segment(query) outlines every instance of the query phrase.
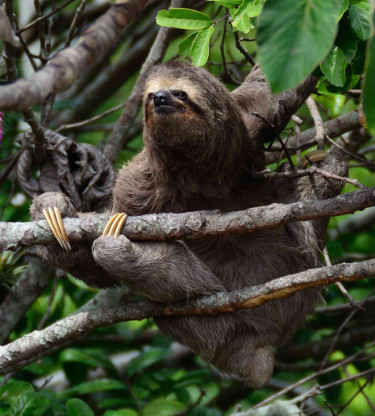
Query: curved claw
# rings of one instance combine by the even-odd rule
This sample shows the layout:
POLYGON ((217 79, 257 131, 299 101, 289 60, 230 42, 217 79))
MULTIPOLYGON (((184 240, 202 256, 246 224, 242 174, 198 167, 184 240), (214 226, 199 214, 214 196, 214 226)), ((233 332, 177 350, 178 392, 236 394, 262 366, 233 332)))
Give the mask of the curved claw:
POLYGON ((53 208, 49 207, 48 210, 43 209, 43 213, 49 225, 51 230, 61 247, 67 251, 71 250, 71 247, 65 229, 59 209, 56 207, 53 208))
POLYGON ((111 218, 108 222, 105 228, 101 237, 109 236, 113 236, 114 238, 118 237, 122 229, 127 217, 127 214, 123 213, 118 213, 111 217, 111 218))
POLYGON ((327 152, 323 150, 314 150, 316 151, 312 151, 305 155, 301 162, 301 167, 304 168, 308 165, 314 163, 324 160, 328 153, 329 152, 327 152))

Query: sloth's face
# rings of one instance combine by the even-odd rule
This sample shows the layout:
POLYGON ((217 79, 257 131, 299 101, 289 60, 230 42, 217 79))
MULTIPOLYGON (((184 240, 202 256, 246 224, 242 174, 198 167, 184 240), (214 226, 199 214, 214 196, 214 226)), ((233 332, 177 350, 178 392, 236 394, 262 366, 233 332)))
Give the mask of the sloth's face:
POLYGON ((146 124, 158 122, 162 123, 168 119, 171 121, 177 117, 183 116, 184 120, 197 116, 202 114, 202 110, 197 103, 198 91, 196 86, 189 80, 185 78, 174 79, 167 77, 151 78, 146 84, 144 97, 145 115, 146 124))

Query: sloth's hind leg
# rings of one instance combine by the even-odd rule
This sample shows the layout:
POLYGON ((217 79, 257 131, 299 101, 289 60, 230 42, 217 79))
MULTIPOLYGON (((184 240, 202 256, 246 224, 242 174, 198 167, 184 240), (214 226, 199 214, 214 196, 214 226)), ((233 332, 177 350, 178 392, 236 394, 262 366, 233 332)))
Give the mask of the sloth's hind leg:
POLYGON ((256 336, 245 334, 239 334, 234 336, 228 343, 217 349, 215 356, 211 362, 222 373, 234 376, 253 389, 259 389, 268 383, 272 375, 274 366, 274 348, 268 344, 260 345, 261 340, 256 336))

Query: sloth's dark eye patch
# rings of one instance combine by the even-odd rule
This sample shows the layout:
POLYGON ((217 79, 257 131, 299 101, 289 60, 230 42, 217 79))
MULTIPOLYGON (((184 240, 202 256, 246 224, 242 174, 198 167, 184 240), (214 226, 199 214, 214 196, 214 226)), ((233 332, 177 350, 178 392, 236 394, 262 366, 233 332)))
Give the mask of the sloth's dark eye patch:
POLYGON ((148 100, 152 100, 154 98, 154 94, 153 93, 149 93, 147 98, 148 100))
POLYGON ((176 97, 181 100, 186 100, 187 98, 187 93, 183 91, 175 91, 174 90, 173 95, 176 97))

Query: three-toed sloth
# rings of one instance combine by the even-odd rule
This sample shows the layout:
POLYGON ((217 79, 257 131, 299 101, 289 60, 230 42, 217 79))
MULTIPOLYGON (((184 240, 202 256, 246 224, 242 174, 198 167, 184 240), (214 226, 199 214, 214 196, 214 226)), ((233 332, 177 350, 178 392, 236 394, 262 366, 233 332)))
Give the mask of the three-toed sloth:
MULTIPOLYGON (((272 135, 272 129, 280 131, 313 89, 314 81, 311 77, 298 88, 278 96, 272 96, 260 71, 255 69, 238 89, 230 93, 217 79, 205 70, 186 63, 170 62, 153 68, 144 87, 144 149, 128 164, 119 171, 113 191, 113 206, 111 212, 135 215, 217 209, 224 212, 233 211, 280 202, 329 198, 340 192, 341 182, 317 175, 291 179, 256 179, 252 172, 264 170, 265 159, 263 147, 264 137, 272 135), (263 118, 255 116, 258 112, 263 118)), ((327 221, 298 222, 267 231, 205 240, 165 242, 133 242, 120 234, 116 239, 109 236, 99 238, 92 243, 72 243, 72 251, 66 253, 55 244, 39 249, 43 257, 93 286, 102 287, 124 284, 147 299, 160 302, 171 302, 222 291, 229 291, 267 282, 273 279, 305 270, 319 265, 319 251, 324 244, 327 221)), ((268 382, 273 372, 275 347, 285 343, 302 323, 320 299, 320 289, 308 289, 286 298, 269 302, 257 308, 210 316, 172 316, 154 318, 161 331, 189 347, 223 373, 233 375, 251 387, 259 388, 268 382)), ((43 219, 43 208, 56 206, 64 216, 73 217, 79 215, 67 197, 58 193, 47 193, 35 198, 31 210, 34 219, 43 219)), ((346 175, 346 163, 340 160, 331 152, 320 163, 320 167, 340 175, 346 175)))

